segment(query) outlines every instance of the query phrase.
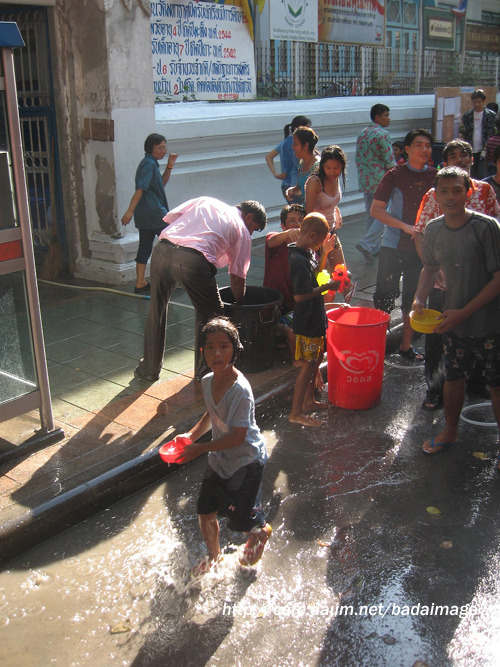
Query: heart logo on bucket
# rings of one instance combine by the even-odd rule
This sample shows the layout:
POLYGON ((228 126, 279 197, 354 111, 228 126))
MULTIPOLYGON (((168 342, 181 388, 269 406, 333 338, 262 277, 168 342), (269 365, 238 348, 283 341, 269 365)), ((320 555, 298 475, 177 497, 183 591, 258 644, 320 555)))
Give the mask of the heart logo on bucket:
POLYGON ((341 366, 347 371, 356 374, 370 374, 378 365, 380 356, 378 352, 374 350, 370 350, 359 354, 352 352, 349 350, 345 350, 340 352, 338 359, 341 366))

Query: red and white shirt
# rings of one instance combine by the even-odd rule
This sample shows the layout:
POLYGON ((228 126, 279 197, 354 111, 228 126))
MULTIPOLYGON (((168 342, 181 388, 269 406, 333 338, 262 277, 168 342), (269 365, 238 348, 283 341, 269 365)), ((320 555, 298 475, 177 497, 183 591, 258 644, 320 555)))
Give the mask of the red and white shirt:
MULTIPOLYGON (((495 218, 500 221, 500 205, 493 189, 489 184, 482 181, 472 179, 472 191, 467 200, 466 207, 476 212, 480 212, 495 218)), ((422 233, 429 221, 442 215, 442 211, 436 199, 434 187, 424 195, 416 217, 415 230, 422 233)))

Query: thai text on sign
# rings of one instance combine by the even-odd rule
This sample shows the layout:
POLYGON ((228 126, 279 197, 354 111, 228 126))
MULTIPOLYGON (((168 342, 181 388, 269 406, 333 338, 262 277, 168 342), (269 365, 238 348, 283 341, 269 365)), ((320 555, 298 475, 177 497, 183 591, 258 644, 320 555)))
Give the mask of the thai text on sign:
POLYGON ((318 15, 318 41, 325 42, 362 44, 366 45, 383 46, 385 37, 385 0, 318 0, 319 4, 318 15))
POLYGON ((255 69, 253 45, 242 9, 238 7, 207 3, 197 3, 192 0, 178 0, 174 2, 160 0, 151 2, 151 36, 153 63, 153 75, 155 102, 191 100, 224 100, 253 99, 256 94, 255 69))

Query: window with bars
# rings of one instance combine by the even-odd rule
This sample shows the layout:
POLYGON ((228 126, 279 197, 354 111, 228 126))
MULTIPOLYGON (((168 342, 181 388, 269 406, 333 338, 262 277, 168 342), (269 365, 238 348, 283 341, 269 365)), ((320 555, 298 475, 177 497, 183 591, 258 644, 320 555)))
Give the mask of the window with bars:
POLYGON ((411 26, 418 27, 418 18, 417 5, 413 2, 403 2, 403 24, 406 26, 411 26))
POLYGON ((387 22, 392 23, 401 23, 401 0, 389 0, 388 5, 387 3, 386 18, 387 22))

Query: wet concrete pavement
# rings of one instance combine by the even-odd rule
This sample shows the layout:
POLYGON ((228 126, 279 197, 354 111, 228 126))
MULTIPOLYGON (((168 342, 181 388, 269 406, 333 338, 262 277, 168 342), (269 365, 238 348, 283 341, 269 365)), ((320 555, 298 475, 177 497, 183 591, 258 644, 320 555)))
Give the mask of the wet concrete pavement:
MULTIPOLYGON (((244 571, 237 566, 238 535, 222 527, 221 542, 228 547, 222 567, 198 584, 189 583, 188 569, 205 554, 194 510, 205 457, 175 471, 163 482, 136 495, 9 563, 9 569, 0 575, 0 657, 9 665, 69 664, 82 665, 256 665, 422 666, 498 664, 499 591, 500 480, 494 469, 497 430, 461 422, 459 447, 431 458, 421 454, 422 440, 438 431, 443 415, 420 410, 423 380, 419 369, 402 369, 386 364, 382 402, 370 411, 348 411, 331 406, 321 417, 324 425, 314 430, 288 424, 289 400, 283 396, 267 403, 258 416, 271 452, 264 478, 263 496, 274 533, 258 567, 244 571)), ((476 420, 492 420, 487 408, 477 408, 476 420)))
MULTIPOLYGON (((40 425, 38 413, 34 411, 0 424, 0 566, 16 555, 164 476, 157 452, 159 446, 175 429, 183 431, 185 423, 196 419, 205 411, 200 388, 193 380, 194 348, 194 310, 185 292, 177 288, 168 309, 166 349, 159 381, 151 384, 134 378, 134 369, 142 352, 143 333, 149 305, 148 298, 133 295, 133 283, 117 290, 101 285, 62 280, 55 284, 42 282, 39 286, 45 344, 56 429, 64 430, 65 440, 45 446, 32 442, 31 437, 40 425)), ((351 221, 343 226, 341 235, 347 263, 358 285, 353 304, 371 307, 377 263, 368 263, 354 247, 363 233, 364 222, 351 221)), ((265 404, 269 396, 282 390, 291 392, 296 374, 285 351, 274 350, 273 366, 264 372, 247 374, 257 402, 265 404)), ((248 285, 261 285, 264 273, 264 238, 253 241, 251 265, 247 279, 248 285)), ((230 284, 227 272, 220 270, 217 279, 221 287, 230 284)), ((397 325, 388 338, 388 346, 398 343, 397 325)), ((396 309, 392 320, 397 323, 401 313, 396 309)))

